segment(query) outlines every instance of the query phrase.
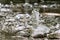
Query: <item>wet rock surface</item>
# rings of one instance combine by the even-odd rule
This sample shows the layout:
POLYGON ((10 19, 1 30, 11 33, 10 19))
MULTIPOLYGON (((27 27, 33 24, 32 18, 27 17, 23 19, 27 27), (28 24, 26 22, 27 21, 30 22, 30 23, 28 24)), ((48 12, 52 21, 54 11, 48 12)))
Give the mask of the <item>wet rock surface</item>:
POLYGON ((43 36, 45 36, 43 35, 49 33, 50 30, 47 26, 40 24, 38 28, 37 26, 36 30, 35 28, 33 34, 32 33, 33 38, 35 36, 37 36, 42 35, 39 37, 43 36))
MULTIPOLYGON (((28 6, 30 6, 30 10, 27 10, 28 8, 27 9, 24 8, 25 13, 24 12, 14 12, 12 6, 11 9, 5 9, 5 8, 1 9, 1 12, 0 12, 0 38, 1 38, 1 40, 52 40, 53 38, 60 38, 60 23, 56 19, 59 17, 55 18, 55 16, 44 16, 45 15, 39 14, 39 9, 37 8, 37 10, 35 9, 31 11, 32 15, 28 13, 27 11, 30 11, 32 9, 32 5, 29 4, 28 5, 27 4, 23 6, 26 7, 26 5, 28 6), (34 12, 32 13, 32 11, 34 11, 34 12), (38 16, 37 16, 37 13, 38 13, 38 16), (8 11, 7 11, 8 10, 8 11), (34 10, 35 10, 35 11, 34 10), (48 38, 49 38, 49 39, 48 38), (51 39, 50 38, 51 38, 51 39)), ((36 4, 35 7, 36 7, 36 4)), ((18 9, 18 7, 17 8, 18 9)), ((60 40, 58 39, 58 40, 60 40)))

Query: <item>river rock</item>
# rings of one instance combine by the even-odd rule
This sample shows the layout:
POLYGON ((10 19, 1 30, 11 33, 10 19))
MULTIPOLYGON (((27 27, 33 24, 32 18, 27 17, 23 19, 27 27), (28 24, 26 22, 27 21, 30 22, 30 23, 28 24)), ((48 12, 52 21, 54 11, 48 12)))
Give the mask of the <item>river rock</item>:
POLYGON ((41 35, 40 37, 46 33, 49 33, 50 30, 47 26, 43 25, 39 25, 35 30, 34 28, 34 32, 32 34, 33 37, 41 35))
POLYGON ((48 38, 60 38, 60 30, 58 30, 48 35, 48 38))

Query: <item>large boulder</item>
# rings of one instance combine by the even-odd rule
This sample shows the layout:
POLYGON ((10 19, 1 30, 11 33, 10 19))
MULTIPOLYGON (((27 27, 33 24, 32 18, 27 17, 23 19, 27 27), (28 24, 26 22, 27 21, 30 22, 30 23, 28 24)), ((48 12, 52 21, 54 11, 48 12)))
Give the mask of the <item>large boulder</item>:
POLYGON ((50 29, 46 26, 41 24, 42 25, 40 25, 35 29, 34 30, 33 34, 32 32, 32 37, 37 37, 35 36, 39 37, 40 35, 40 37, 45 34, 48 33, 49 33, 50 29))

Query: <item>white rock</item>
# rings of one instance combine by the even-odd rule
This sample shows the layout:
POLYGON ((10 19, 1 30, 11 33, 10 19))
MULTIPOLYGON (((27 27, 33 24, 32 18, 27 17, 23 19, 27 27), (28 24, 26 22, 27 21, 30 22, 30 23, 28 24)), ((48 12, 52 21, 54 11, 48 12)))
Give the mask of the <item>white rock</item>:
POLYGON ((58 24, 54 27, 58 29, 59 29, 60 24, 58 24))
POLYGON ((1 11, 6 11, 6 8, 1 8, 1 11))
POLYGON ((45 8, 49 7, 46 5, 41 5, 41 7, 45 8))
POLYGON ((19 32, 25 34, 25 32, 23 31, 21 31, 19 32))
POLYGON ((5 6, 6 7, 10 7, 7 3, 5 6))
POLYGON ((32 9, 32 5, 28 3, 23 4, 24 7, 26 7, 30 6, 32 9))
POLYGON ((30 17, 30 15, 28 14, 26 14, 26 17, 30 17))
POLYGON ((55 33, 60 33, 60 30, 56 30, 58 31, 55 31, 55 33))
POLYGON ((19 18, 24 17, 24 14, 18 14, 15 16, 17 19, 21 19, 19 18))
POLYGON ((4 7, 4 5, 0 3, 0 8, 3 7, 4 7))
POLYGON ((34 30, 33 26, 29 25, 28 24, 26 28, 32 28, 30 29, 34 30))
POLYGON ((26 27, 24 26, 18 26, 20 27, 16 27, 15 30, 22 30, 26 27))
POLYGON ((1 10, 0 8, 1 12, 8 12, 6 11, 12 12, 11 9, 1 8, 1 10))
POLYGON ((13 18, 11 19, 7 19, 4 21, 13 21, 14 23, 15 19, 13 18))
POLYGON ((55 30, 56 38, 60 38, 60 30, 57 30, 56 32, 55 30))
POLYGON ((48 35, 49 38, 60 38, 60 30, 58 30, 48 35), (54 37, 54 35, 55 35, 55 36, 54 37))
POLYGON ((49 33, 50 30, 47 26, 43 25, 38 25, 40 26, 33 30, 35 31, 33 32, 32 35, 33 36, 41 34, 43 35, 45 33, 49 33))

